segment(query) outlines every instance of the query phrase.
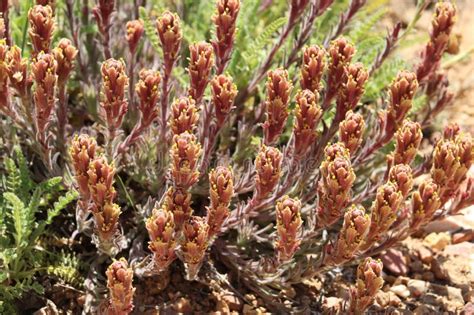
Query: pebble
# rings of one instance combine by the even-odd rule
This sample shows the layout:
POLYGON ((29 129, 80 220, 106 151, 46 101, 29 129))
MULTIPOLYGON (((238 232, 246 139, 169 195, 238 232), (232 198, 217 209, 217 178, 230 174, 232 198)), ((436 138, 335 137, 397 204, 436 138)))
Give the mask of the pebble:
POLYGON ((410 296, 410 292, 406 286, 402 284, 398 285, 397 285, 390 288, 390 291, 394 293, 398 296, 402 298, 406 298, 410 296))
POLYGON ((397 307, 398 306, 402 303, 401 300, 394 292, 390 291, 385 292, 380 290, 379 290, 375 298, 377 303, 382 307, 393 306, 397 307))
POLYGON ((435 277, 433 273, 434 272, 428 271, 424 271, 422 275, 422 279, 425 281, 432 282, 434 281, 435 277))
POLYGON ((424 263, 427 264, 431 263, 433 259, 433 252, 428 248, 424 246, 419 246, 419 248, 417 248, 417 251, 419 259, 424 263))
POLYGON ((174 303, 173 308, 176 312, 185 313, 191 313, 193 309, 192 310, 191 304, 189 300, 183 297, 181 297, 174 303))
POLYGON ((401 251, 394 249, 389 249, 380 257, 383 263, 384 268, 389 270, 392 274, 397 275, 406 275, 408 272, 407 259, 401 251))
POLYGON ((409 291, 413 296, 418 297, 424 294, 428 291, 429 287, 429 283, 426 282, 421 280, 417 280, 411 279, 410 281, 409 279, 407 286, 409 291))
POLYGON ((426 246, 435 250, 441 251, 447 246, 451 243, 451 239, 450 235, 446 232, 443 232, 439 233, 431 233, 425 237, 423 242, 426 246))

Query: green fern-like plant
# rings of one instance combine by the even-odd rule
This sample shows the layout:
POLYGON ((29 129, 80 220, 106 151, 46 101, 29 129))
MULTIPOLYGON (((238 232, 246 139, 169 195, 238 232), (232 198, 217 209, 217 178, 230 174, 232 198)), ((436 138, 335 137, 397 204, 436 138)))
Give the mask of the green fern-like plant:
POLYGON ((43 290, 41 284, 36 281, 35 276, 38 272, 44 270, 46 254, 37 244, 40 237, 47 233, 47 228, 53 221, 78 195, 75 191, 64 191, 61 177, 55 177, 37 184, 32 181, 27 162, 20 149, 15 148, 15 160, 7 158, 5 162, 6 175, 4 175, 0 183, 0 207, 1 211, 0 228, 0 300, 4 302, 0 303, 0 313, 7 312, 13 308, 12 302, 22 296, 24 292, 33 291, 40 294, 43 290), (45 219, 38 219, 39 215, 45 219))

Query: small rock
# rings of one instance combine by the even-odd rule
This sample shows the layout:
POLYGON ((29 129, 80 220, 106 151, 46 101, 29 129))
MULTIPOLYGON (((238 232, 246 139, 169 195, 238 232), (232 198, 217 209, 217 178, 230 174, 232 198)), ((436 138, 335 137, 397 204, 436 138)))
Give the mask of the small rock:
POLYGON ((424 268, 423 267, 423 263, 421 261, 417 260, 415 261, 414 261, 410 264, 410 268, 412 271, 413 272, 420 273, 422 272, 424 268))
POLYGON ((191 313, 193 310, 190 302, 187 298, 183 297, 181 297, 174 303, 173 308, 176 312, 185 313, 191 313))
POLYGON ((400 297, 405 298, 406 298, 410 296, 410 292, 406 286, 401 284, 402 285, 397 285, 390 288, 390 291, 394 293, 400 297))
POLYGON ((222 298, 229 307, 230 310, 235 311, 240 311, 242 308, 242 301, 237 297, 231 294, 225 294, 227 295, 223 295, 222 298))
POLYGON ((468 302, 470 303, 466 303, 466 305, 465 305, 461 314, 464 315, 473 315, 474 313, 474 303, 468 302))
POLYGON ((464 304, 464 300, 462 295, 462 291, 461 289, 449 286, 446 286, 447 292, 448 293, 447 296, 450 302, 454 303, 457 305, 463 306, 464 304))
POLYGON ((388 269, 392 274, 399 275, 406 275, 408 271, 407 260, 406 258, 401 251, 393 249, 389 249, 380 257, 383 263, 384 268, 388 269))
POLYGON ((436 278, 442 280, 447 280, 449 277, 448 272, 445 267, 445 263, 446 261, 445 257, 440 256, 431 263, 431 270, 436 278))
POLYGON ((224 300, 220 299, 218 299, 215 308, 215 313, 218 314, 228 314, 230 313, 230 309, 226 302, 224 300))
POLYGON ((421 298, 421 302, 427 304, 433 305, 435 306, 439 306, 441 303, 442 298, 439 296, 435 294, 431 293, 425 293, 421 298))
POLYGON ((409 279, 407 286, 409 291, 412 295, 416 297, 420 296, 428 291, 429 287, 429 283, 426 282, 421 280, 415 280, 411 279, 410 281, 409 279))
POLYGON ((413 312, 414 315, 425 315, 436 314, 438 310, 434 306, 428 305, 421 305, 417 307, 413 312))
POLYGON ((393 306, 398 306, 402 303, 400 299, 395 293, 391 291, 385 292, 381 290, 380 289, 377 293, 375 298, 377 303, 382 307, 393 306))
POLYGON ((434 249, 435 250, 442 251, 445 247, 449 245, 451 241, 451 238, 449 234, 445 232, 441 232, 443 233, 432 233, 426 236, 424 240, 424 244, 430 248, 434 249))
POLYGON ((468 231, 464 231, 456 233, 452 236, 452 243, 455 244, 461 243, 464 242, 468 242, 474 239, 474 230, 466 230, 468 231))
POLYGON ((423 263, 428 264, 433 260, 433 252, 428 248, 424 246, 420 246, 417 249, 418 256, 423 263))

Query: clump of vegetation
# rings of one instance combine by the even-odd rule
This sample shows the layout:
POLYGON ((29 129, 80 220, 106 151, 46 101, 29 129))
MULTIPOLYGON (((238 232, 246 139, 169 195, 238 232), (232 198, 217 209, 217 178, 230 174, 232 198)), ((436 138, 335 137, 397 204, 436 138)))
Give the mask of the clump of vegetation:
POLYGON ((285 304, 287 292, 307 280, 360 262, 345 311, 358 314, 369 308, 383 283, 381 262, 372 258, 411 235, 430 222, 455 213, 474 202, 473 179, 467 175, 474 158, 471 136, 450 123, 436 142, 421 141, 439 114, 454 98, 440 64, 449 45, 457 10, 451 2, 436 3, 430 35, 416 63, 398 60, 395 54, 430 2, 421 0, 414 18, 407 27, 397 24, 385 35, 377 32, 377 23, 383 15, 383 1, 341 0, 242 1, 238 0, 196 1, 164 1, 159 4, 131 1, 98 0, 93 8, 85 1, 36 1, 35 5, 23 1, 20 8, 1 0, 0 41, 0 125, 5 154, 15 152, 16 161, 4 157, 0 223, 0 294, 4 310, 14 310, 25 294, 43 294, 41 276, 48 275, 86 293, 85 313, 131 314, 137 286, 168 273, 171 268, 184 272, 186 279, 229 290, 237 282, 260 297, 269 309, 290 311, 305 308, 318 309, 317 303, 304 304, 296 298, 285 304), (65 249, 41 241, 53 237, 67 239, 65 249), (54 229, 56 221, 65 223, 65 229, 54 229), (69 204, 77 198, 75 216, 69 204))

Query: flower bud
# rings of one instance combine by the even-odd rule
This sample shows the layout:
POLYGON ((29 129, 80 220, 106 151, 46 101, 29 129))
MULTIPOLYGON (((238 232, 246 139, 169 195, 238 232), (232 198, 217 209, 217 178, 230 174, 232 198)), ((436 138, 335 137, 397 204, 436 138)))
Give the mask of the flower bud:
POLYGON ((439 193, 439 186, 431 179, 427 179, 429 180, 422 181, 420 185, 417 190, 413 193, 412 198, 412 219, 410 225, 411 230, 415 230, 430 221, 436 211, 440 208, 441 204, 439 193))
POLYGON ((160 97, 160 87, 161 78, 159 72, 154 70, 142 69, 139 74, 139 80, 135 86, 135 90, 137 94, 140 101, 138 108, 140 110, 143 123, 145 126, 149 126, 158 116, 159 112, 157 105, 160 97))
POLYGON ((206 88, 210 79, 210 73, 214 65, 214 61, 213 50, 212 45, 206 42, 201 42, 189 45, 190 55, 188 69, 190 77, 190 82, 189 95, 199 104, 204 94, 206 88))
POLYGON ((352 314, 363 314, 366 309, 373 303, 376 293, 382 288, 383 284, 382 272, 383 266, 382 262, 368 257, 357 267, 357 278, 355 286, 351 289, 350 312, 352 314))
POLYGON ((318 104, 319 98, 319 94, 311 92, 310 90, 304 90, 297 93, 296 98, 296 106, 294 112, 295 117, 294 124, 295 151, 294 154, 298 157, 302 157, 308 150, 315 141, 317 136, 317 127, 322 115, 322 111, 318 104))
POLYGON ((115 171, 115 167, 107 162, 106 158, 103 156, 99 156, 90 162, 88 171, 87 172, 90 194, 91 198, 94 203, 94 209, 99 209, 103 208, 107 204, 112 204, 116 196, 116 191, 114 187, 113 187, 115 171))
POLYGON ((195 279, 202 263, 206 251, 209 244, 208 240, 208 235, 209 227, 204 218, 195 216, 193 216, 183 225, 183 235, 184 237, 181 242, 182 257, 183 261, 186 265, 188 279, 195 279))
POLYGON ((339 139, 350 152, 352 156, 359 148, 362 142, 365 129, 365 122, 362 115, 358 113, 354 113, 351 109, 346 114, 344 119, 339 125, 339 139))
POLYGON ((33 55, 35 56, 42 52, 47 53, 49 52, 55 26, 52 8, 48 5, 45 6, 41 5, 34 5, 28 12, 28 18, 30 26, 29 33, 33 47, 34 52, 33 55))
POLYGON ((313 45, 314 46, 309 46, 304 49, 303 54, 301 69, 300 71, 301 73, 300 85, 303 90, 307 89, 316 94, 320 92, 321 88, 321 79, 324 72, 325 66, 325 50, 319 46, 313 45))
POLYGON ((340 87, 344 81, 343 78, 345 74, 345 69, 352 59, 352 58, 355 53, 355 47, 351 44, 350 44, 345 38, 341 37, 331 42, 328 53, 329 53, 328 75, 327 84, 327 94, 326 98, 329 100, 333 98, 336 94, 340 87))
POLYGON ((282 154, 278 149, 273 147, 268 147, 262 144, 260 151, 257 155, 255 161, 256 177, 255 182, 257 193, 257 198, 264 198, 270 193, 271 193, 278 183, 281 175, 281 168, 282 154))
POLYGON ((402 126, 398 130, 395 136, 396 144, 395 149, 392 155, 394 164, 405 164, 409 165, 414 159, 418 151, 423 136, 420 124, 409 120, 404 120, 402 126))
POLYGON ((32 65, 32 74, 35 85, 34 96, 33 94, 35 109, 35 118, 38 136, 41 142, 47 138, 45 132, 52 120, 52 114, 55 104, 56 97, 55 96, 57 81, 57 77, 56 73, 57 69, 57 62, 51 54, 40 53, 37 58, 37 59, 32 65))
POLYGON ((71 157, 74 174, 77 185, 81 196, 83 200, 88 200, 90 196, 89 191, 89 181, 88 172, 91 161, 95 160, 97 149, 97 144, 95 139, 85 134, 80 135, 76 135, 72 141, 69 151, 71 157))
POLYGON ((266 85, 267 94, 265 103, 266 119, 265 123, 263 124, 265 144, 268 145, 275 143, 278 139, 282 132, 288 117, 288 108, 292 86, 291 80, 288 79, 288 72, 285 70, 280 68, 273 71, 268 71, 268 79, 266 85))
POLYGON ((178 56, 182 39, 182 34, 180 18, 177 14, 166 11, 157 19, 156 26, 161 43, 163 51, 163 55, 165 72, 170 73, 173 66, 178 56))
POLYGON ((144 25, 142 20, 139 19, 137 20, 128 21, 126 25, 126 39, 128 43, 129 49, 132 55, 135 54, 137 48, 144 31, 144 25))
POLYGON ((124 117, 128 109, 128 103, 125 97, 125 93, 128 83, 128 79, 123 61, 119 61, 112 58, 102 63, 101 69, 102 81, 102 100, 100 103, 102 116, 106 122, 109 129, 118 129, 121 125, 124 117))
POLYGON ((175 186, 185 189, 190 188, 199 178, 198 163, 201 153, 202 153, 201 146, 194 135, 186 131, 186 132, 174 136, 172 147, 170 152, 171 156, 171 176, 175 186))
POLYGON ((234 108, 234 101, 238 91, 236 86, 233 82, 232 77, 227 75, 217 75, 211 82, 212 102, 214 106, 217 123, 218 127, 222 127, 227 118, 229 114, 234 108))
POLYGON ((198 108, 196 106, 196 102, 190 97, 180 97, 173 102, 171 110, 171 120, 170 124, 174 135, 178 135, 185 132, 193 133, 196 128, 199 118, 198 108))
POLYGON ((222 73, 226 65, 230 59, 230 57, 235 38, 237 17, 240 9, 240 0, 218 0, 216 4, 216 12, 213 17, 213 21, 215 25, 215 32, 216 40, 212 42, 212 43, 216 57, 216 62, 218 73, 222 73))
POLYGON ((389 176, 389 181, 390 181, 396 184, 404 199, 406 199, 413 186, 413 177, 412 170, 410 166, 405 164, 397 164, 390 169, 389 176))
POLYGON ((59 84, 63 84, 64 85, 69 77, 70 73, 74 67, 74 64, 73 64, 78 52, 78 50, 74 47, 69 39, 63 38, 59 42, 57 47, 53 51, 54 58, 57 62, 58 66, 57 70, 58 80, 59 84))
POLYGON ((156 269, 159 272, 166 270, 176 257, 175 252, 176 245, 175 236, 175 226, 173 213, 165 207, 158 209, 154 209, 151 217, 147 219, 146 224, 150 240, 149 244, 149 248, 153 253, 153 257, 156 269))
POLYGON ((326 249, 325 262, 328 265, 339 265, 353 258, 354 255, 364 240, 369 230, 370 224, 370 219, 369 215, 365 213, 365 209, 361 206, 352 205, 346 212, 344 215, 344 221, 337 240, 336 244, 332 245, 333 244, 328 245, 326 249))
POLYGON ((173 214, 174 225, 176 231, 181 231, 184 222, 188 221, 192 214, 193 210, 191 207, 191 194, 186 191, 186 190, 179 188, 170 187, 167 192, 165 196, 164 205, 164 209, 165 209, 173 214))
POLYGON ((333 144, 326 147, 326 159, 321 163, 320 170, 320 180, 318 184, 318 194, 319 200, 317 213, 318 221, 318 225, 324 227, 331 225, 341 216, 343 210, 349 201, 351 194, 351 189, 356 177, 351 164, 348 150, 339 144, 333 144))
POLYGON ((53 12, 53 16, 55 11, 56 5, 56 0, 36 0, 36 4, 39 5, 45 6, 49 5, 51 8, 53 12))
POLYGON ((406 71, 400 71, 390 87, 390 99, 387 111, 387 122, 389 125, 391 130, 395 131, 399 128, 409 110, 412 108, 412 103, 418 87, 418 83, 415 73, 406 71))
POLYGON ((285 196, 277 202, 276 209, 276 215, 278 239, 275 244, 275 247, 279 261, 284 262, 290 260, 298 249, 301 242, 301 228, 302 224, 301 213, 301 202, 297 199, 293 199, 285 196))
POLYGON ((22 57, 21 49, 16 46, 12 46, 9 50, 6 57, 8 65, 8 72, 11 86, 16 90, 19 96, 24 98, 27 97, 28 89, 30 84, 29 79, 28 72, 28 59, 22 57))
POLYGON ((111 314, 115 314, 126 315, 131 313, 134 307, 133 304, 133 297, 135 290, 132 283, 133 281, 133 270, 129 268, 126 260, 122 257, 121 259, 113 262, 108 268, 106 272, 107 278, 107 288, 108 286, 110 296, 108 312, 111 314))
POLYGON ((368 78, 368 72, 364 67, 362 63, 356 63, 354 64, 349 64, 347 67, 346 65, 344 74, 340 83, 340 87, 338 91, 336 105, 337 103, 336 112, 336 117, 337 121, 342 121, 349 110, 353 110, 359 102, 364 92, 364 86, 368 78))

